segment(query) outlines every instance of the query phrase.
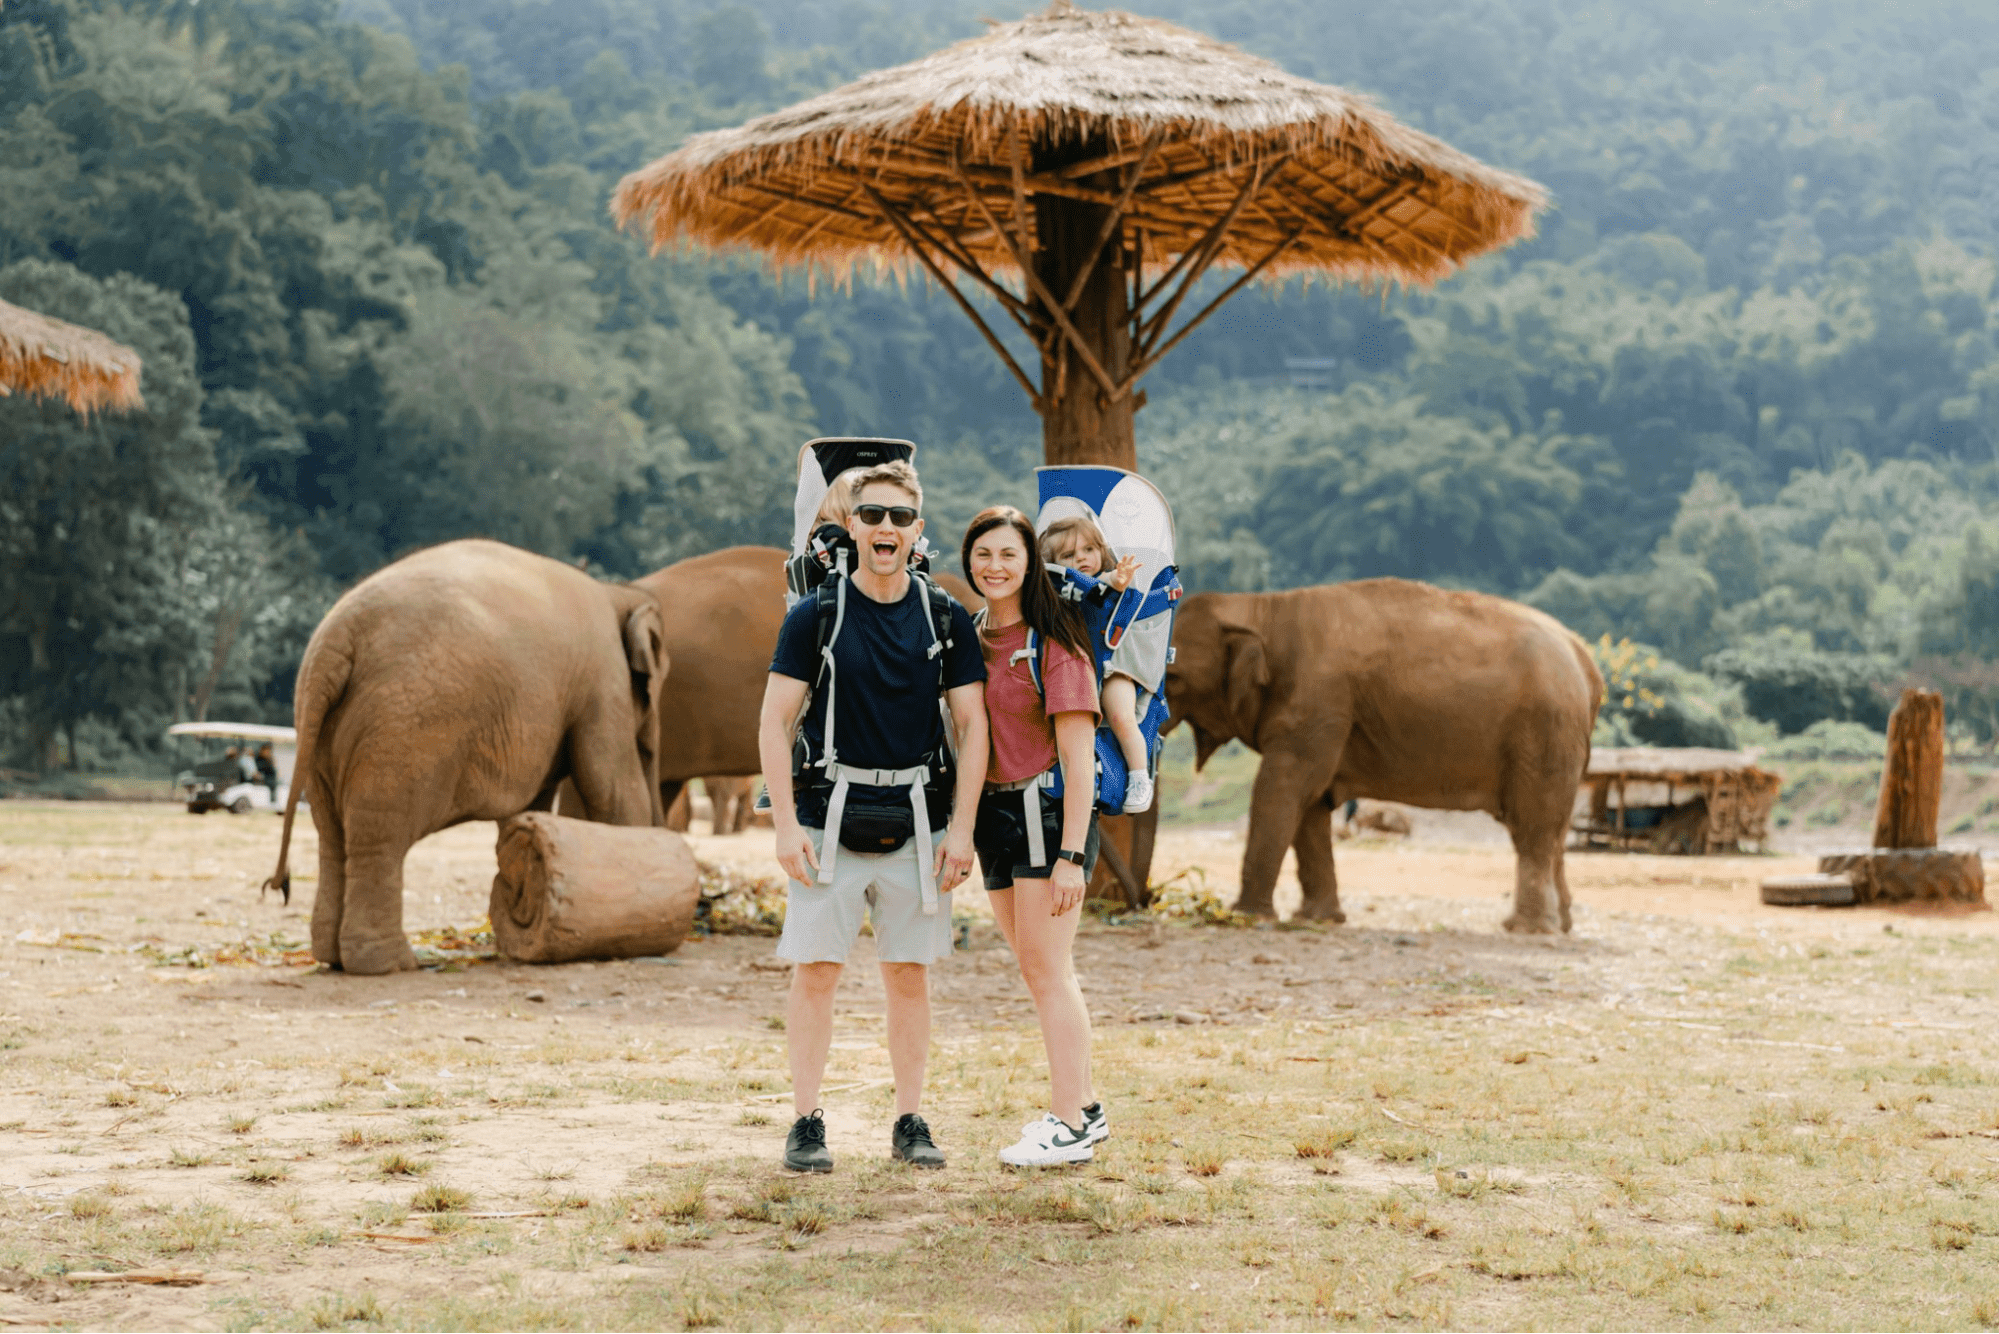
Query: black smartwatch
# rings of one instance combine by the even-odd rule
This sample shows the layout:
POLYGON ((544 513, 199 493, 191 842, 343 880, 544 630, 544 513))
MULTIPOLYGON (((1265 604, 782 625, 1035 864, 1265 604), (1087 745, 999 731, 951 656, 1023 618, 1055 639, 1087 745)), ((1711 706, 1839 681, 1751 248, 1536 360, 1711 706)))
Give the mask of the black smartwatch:
POLYGON ((1084 852, 1068 849, 1061 849, 1055 854, 1057 860, 1071 862, 1080 868, 1086 865, 1087 858, 1084 852))

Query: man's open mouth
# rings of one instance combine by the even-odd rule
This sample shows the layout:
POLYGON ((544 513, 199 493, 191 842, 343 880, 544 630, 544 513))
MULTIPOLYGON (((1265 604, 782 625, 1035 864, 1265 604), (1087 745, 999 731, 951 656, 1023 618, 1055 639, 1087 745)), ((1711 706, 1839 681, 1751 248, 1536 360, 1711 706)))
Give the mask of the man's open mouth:
POLYGON ((891 555, 897 551, 899 545, 892 540, 876 540, 872 545, 875 552, 880 554, 891 555))

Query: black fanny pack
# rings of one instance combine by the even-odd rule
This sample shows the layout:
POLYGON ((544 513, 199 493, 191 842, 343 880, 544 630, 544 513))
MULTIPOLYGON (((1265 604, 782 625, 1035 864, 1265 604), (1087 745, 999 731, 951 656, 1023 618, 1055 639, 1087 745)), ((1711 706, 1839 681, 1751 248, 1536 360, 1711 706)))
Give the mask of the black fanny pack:
POLYGON ((894 852, 904 846, 915 834, 914 811, 906 796, 899 802, 880 804, 856 800, 851 790, 842 814, 838 838, 840 846, 855 852, 876 854, 894 852))

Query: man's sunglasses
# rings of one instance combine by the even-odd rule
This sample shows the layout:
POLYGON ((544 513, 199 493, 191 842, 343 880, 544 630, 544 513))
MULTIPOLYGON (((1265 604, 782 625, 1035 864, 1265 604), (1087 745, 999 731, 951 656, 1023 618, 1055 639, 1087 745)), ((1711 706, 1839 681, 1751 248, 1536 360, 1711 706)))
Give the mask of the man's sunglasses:
POLYGON ((872 504, 865 504, 854 507, 853 514, 864 524, 870 526, 880 525, 886 517, 896 528, 908 528, 919 516, 919 512, 915 507, 901 506, 884 506, 872 504))

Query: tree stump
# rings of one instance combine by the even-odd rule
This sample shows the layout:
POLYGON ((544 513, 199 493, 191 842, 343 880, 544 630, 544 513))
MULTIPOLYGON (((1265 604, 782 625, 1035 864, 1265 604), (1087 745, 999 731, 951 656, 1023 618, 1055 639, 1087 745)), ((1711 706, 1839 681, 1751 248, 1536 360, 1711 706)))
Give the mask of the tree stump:
POLYGON ((1851 881, 1853 904, 1916 902, 1985 904, 1983 862, 1977 850, 1940 849, 1935 846, 1945 753, 1944 709, 1939 693, 1913 688, 1904 691, 1890 719, 1872 848, 1822 855, 1817 876, 1764 881, 1764 903, 1834 903, 1833 899, 1815 895, 1808 882, 1851 881))
POLYGON ((505 957, 522 962, 547 963, 660 955, 676 949, 690 929, 699 895, 699 871, 686 842, 676 834, 656 828, 612 826, 530 811, 501 823, 497 848, 499 869, 492 886, 488 909, 498 951, 505 957))
POLYGON ((1872 844, 1875 849, 1920 849, 1936 847, 1945 750, 1944 706, 1939 692, 1912 688, 1905 689, 1889 720, 1887 745, 1872 844))
POLYGON ((1896 849, 1876 848, 1828 854, 1820 858, 1819 872, 1824 875, 1844 875, 1853 882, 1855 903, 1950 902, 1981 904, 1985 902, 1982 860, 1978 851, 1934 848, 1896 849))

